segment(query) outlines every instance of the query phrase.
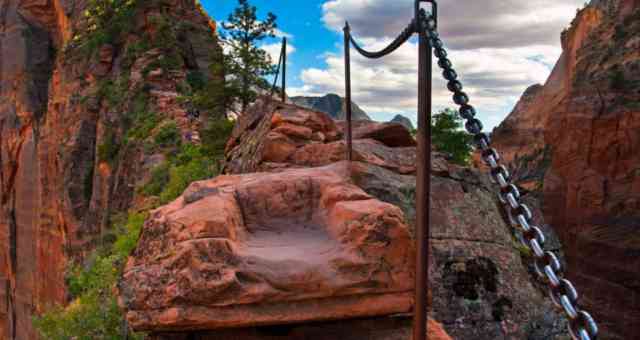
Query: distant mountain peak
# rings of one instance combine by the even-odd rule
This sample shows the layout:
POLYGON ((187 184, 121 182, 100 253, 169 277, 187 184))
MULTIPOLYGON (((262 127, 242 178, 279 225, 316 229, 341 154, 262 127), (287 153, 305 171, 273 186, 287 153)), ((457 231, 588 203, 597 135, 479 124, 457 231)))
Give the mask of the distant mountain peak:
MULTIPOLYGON (((326 113, 336 120, 346 120, 345 103, 345 99, 342 97, 334 93, 330 93, 323 96, 299 96, 290 98, 291 102, 297 105, 326 113)), ((353 120, 372 120, 365 111, 360 108, 356 103, 352 102, 352 116, 353 120)))

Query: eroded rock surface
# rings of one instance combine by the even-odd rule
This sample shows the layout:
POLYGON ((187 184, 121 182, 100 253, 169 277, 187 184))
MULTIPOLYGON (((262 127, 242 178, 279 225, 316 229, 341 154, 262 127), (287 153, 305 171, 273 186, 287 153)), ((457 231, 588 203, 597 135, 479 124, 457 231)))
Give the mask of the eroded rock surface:
POLYGON ((350 182, 348 163, 343 162, 320 168, 294 169, 275 174, 256 173, 243 175, 221 176, 213 180, 194 183, 174 202, 153 212, 151 219, 147 222, 139 244, 125 271, 121 287, 130 325, 141 330, 185 330, 251 326, 347 318, 407 312, 411 309, 414 252, 402 211, 393 205, 375 199, 350 182))

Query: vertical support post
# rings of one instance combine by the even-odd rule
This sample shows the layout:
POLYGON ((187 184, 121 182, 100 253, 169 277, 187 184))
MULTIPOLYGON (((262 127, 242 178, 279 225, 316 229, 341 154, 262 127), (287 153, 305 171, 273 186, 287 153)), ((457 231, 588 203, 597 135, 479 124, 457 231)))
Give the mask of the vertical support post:
POLYGON ((420 0, 416 0, 415 9, 415 22, 419 35, 419 65, 418 106, 418 125, 417 142, 418 146, 417 165, 416 210, 416 266, 413 340, 422 340, 427 339, 428 295, 429 285, 428 281, 429 267, 430 202, 431 182, 431 120, 432 98, 432 48, 420 18, 420 0))
POLYGON ((287 57, 287 38, 283 36, 282 51, 283 64, 282 75, 281 95, 281 99, 284 104, 286 101, 286 79, 287 57))
POLYGON ((350 28, 347 21, 344 28, 344 50, 345 72, 345 106, 347 129, 346 133, 347 147, 347 153, 346 157, 348 161, 352 161, 353 156, 352 147, 352 114, 351 91, 350 49, 350 28))

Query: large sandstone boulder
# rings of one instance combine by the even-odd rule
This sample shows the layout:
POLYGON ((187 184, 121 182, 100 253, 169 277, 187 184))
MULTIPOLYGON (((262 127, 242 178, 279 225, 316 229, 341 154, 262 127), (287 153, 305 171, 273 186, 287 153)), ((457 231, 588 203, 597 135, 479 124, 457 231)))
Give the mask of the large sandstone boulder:
POLYGON ((140 330, 185 330, 227 328, 348 318, 408 312, 412 304, 414 253, 407 226, 401 209, 370 196, 351 182, 348 163, 342 162, 321 168, 294 169, 275 174, 258 173, 218 177, 212 180, 194 183, 174 202, 153 212, 146 224, 137 249, 129 261, 121 283, 122 297, 130 326, 140 330))

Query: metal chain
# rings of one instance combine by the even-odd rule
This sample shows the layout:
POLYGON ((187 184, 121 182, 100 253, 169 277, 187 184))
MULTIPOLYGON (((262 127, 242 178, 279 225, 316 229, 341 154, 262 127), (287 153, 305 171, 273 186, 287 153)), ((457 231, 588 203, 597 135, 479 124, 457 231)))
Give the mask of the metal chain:
POLYGON ((513 227, 519 227, 521 233, 520 240, 533 254, 535 271, 538 277, 548 285, 550 298, 555 306, 563 311, 569 321, 568 328, 571 337, 575 340, 592 340, 597 338, 598 330, 597 324, 588 312, 579 308, 578 301, 578 294, 572 283, 564 277, 563 269, 556 255, 552 252, 543 250, 545 238, 540 228, 532 224, 532 214, 530 209, 524 204, 520 202, 520 194, 516 186, 511 183, 512 179, 506 167, 500 163, 500 157, 497 151, 490 146, 491 142, 489 135, 482 132, 484 126, 476 117, 476 110, 469 103, 469 97, 463 90, 462 83, 458 80, 458 76, 454 69, 436 29, 436 21, 422 9, 421 30, 426 30, 435 55, 438 59, 438 64, 443 70, 443 76, 448 82, 447 88, 453 93, 453 101, 460 106, 459 113, 466 120, 465 129, 474 136, 474 143, 482 153, 482 157, 485 163, 491 168, 490 173, 492 181, 499 185, 498 198, 506 212, 513 227))

